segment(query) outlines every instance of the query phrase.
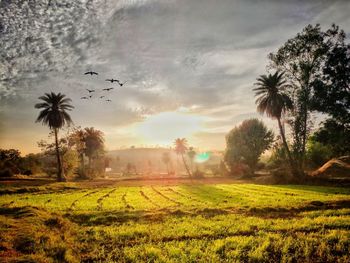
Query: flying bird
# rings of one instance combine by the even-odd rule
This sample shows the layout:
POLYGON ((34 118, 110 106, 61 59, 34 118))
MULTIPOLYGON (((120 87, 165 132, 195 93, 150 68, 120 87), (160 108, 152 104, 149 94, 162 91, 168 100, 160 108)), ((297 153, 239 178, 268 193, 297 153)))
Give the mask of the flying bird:
POLYGON ((117 79, 118 84, 122 87, 127 81, 126 81, 123 83, 118 80, 117 79))
POLYGON ((86 96, 82 97, 80 98, 82 99, 88 99, 88 97, 84 97, 86 96))
POLYGON ((115 89, 112 87, 110 88, 104 88, 103 90, 109 91, 110 90, 115 89))
POLYGON ((84 75, 92 75, 90 76, 94 75, 98 75, 98 73, 97 72, 89 71, 87 72, 85 72, 84 75))
POLYGON ((89 93, 94 92, 96 91, 94 90, 92 90, 86 89, 89 93))
POLYGON ((106 81, 108 81, 112 83, 114 82, 118 82, 119 84, 119 80, 115 79, 111 78, 113 79, 106 79, 106 81))
POLYGON ((111 100, 109 99, 105 100, 108 102, 111 102, 111 100))

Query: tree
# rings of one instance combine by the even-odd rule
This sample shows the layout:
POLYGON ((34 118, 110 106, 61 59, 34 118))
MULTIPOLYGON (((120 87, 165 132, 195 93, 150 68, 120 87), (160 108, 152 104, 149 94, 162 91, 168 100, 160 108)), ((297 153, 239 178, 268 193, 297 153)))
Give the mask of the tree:
POLYGON ((177 155, 181 155, 182 160, 184 164, 186 170, 189 176, 190 177, 191 177, 191 173, 185 159, 184 155, 186 152, 188 148, 187 147, 187 140, 184 138, 177 138, 174 143, 175 147, 175 151, 177 155))
POLYGON ((191 171, 193 174, 193 169, 194 159, 196 155, 196 153, 193 147, 189 147, 189 149, 187 153, 187 155, 189 158, 191 165, 191 171))
POLYGON ((252 176, 255 172, 256 166, 261 155, 265 150, 269 149, 273 141, 274 136, 272 131, 267 129, 263 122, 256 119, 251 119, 243 121, 241 125, 234 128, 227 134, 226 139, 226 149, 224 158, 226 162, 231 169, 231 173, 233 171, 232 167, 233 167, 238 163, 244 163, 249 166, 250 170, 248 176, 252 176))
POLYGON ((321 144, 328 147, 331 151, 332 157, 340 157, 346 155, 350 155, 350 127, 345 124, 340 123, 333 119, 328 119, 322 123, 322 126, 311 136, 313 141, 321 144))
POLYGON ((60 93, 56 94, 52 92, 46 94, 38 98, 44 102, 35 104, 35 108, 42 109, 37 117, 36 122, 40 122, 44 125, 48 125, 50 129, 54 131, 55 139, 56 152, 57 164, 57 177, 58 181, 65 181, 65 178, 62 167, 62 160, 60 154, 59 146, 58 141, 58 132, 65 124, 69 125, 72 121, 70 116, 67 112, 74 108, 71 104, 70 106, 71 99, 65 97, 65 95, 60 93))
POLYGON ((90 173, 92 169, 91 164, 92 166, 92 160, 96 160, 101 156, 104 154, 104 141, 103 134, 102 132, 91 127, 92 128, 85 128, 84 130, 85 134, 84 138, 85 146, 85 153, 88 158, 88 164, 90 173))
POLYGON ((170 155, 170 153, 168 152, 164 152, 162 155, 162 159, 163 163, 166 165, 167 171, 168 176, 170 172, 169 169, 169 164, 171 160, 170 155))
POLYGON ((285 150, 287 154, 288 159, 292 173, 295 177, 297 174, 295 164, 290 151, 286 138, 284 129, 282 125, 281 118, 284 113, 289 110, 293 109, 293 104, 290 98, 286 93, 288 85, 284 78, 284 74, 277 71, 272 75, 262 75, 257 79, 256 88, 254 88, 256 100, 257 108, 258 112, 262 114, 266 114, 267 116, 277 120, 280 133, 285 150))
POLYGON ((79 172, 80 176, 84 178, 86 177, 85 170, 84 154, 85 152, 85 136, 86 134, 84 130, 79 127, 74 130, 74 131, 69 137, 70 144, 72 144, 75 148, 77 152, 79 157, 80 167, 79 172))
POLYGON ((342 125, 350 129, 350 52, 350 44, 345 44, 345 34, 343 30, 339 30, 338 26, 333 25, 325 34, 332 37, 331 38, 333 42, 326 55, 326 59, 320 75, 312 84, 314 94, 312 98, 311 105, 312 109, 330 115, 332 119, 340 125, 342 125))
MULTIPOLYGON (((306 142, 311 130, 312 123, 310 119, 311 111, 317 108, 312 105, 313 97, 322 95, 319 93, 315 92, 315 87, 319 84, 325 73, 323 69, 331 51, 334 50, 343 37, 343 32, 339 31, 337 27, 333 25, 331 29, 325 32, 321 31, 320 25, 317 24, 316 26, 308 25, 299 33, 293 38, 289 39, 284 45, 279 48, 277 52, 269 54, 270 64, 270 68, 277 70, 284 71, 286 77, 291 84, 288 90, 294 105, 293 111, 289 111, 289 122, 293 137, 293 152, 299 171, 303 171, 306 149, 306 142)), ((333 86, 332 79, 328 79, 327 83, 333 86)))
MULTIPOLYGON (((59 149, 60 157, 62 161, 62 166, 63 174, 67 177, 72 175, 76 173, 77 169, 79 166, 78 153, 75 148, 75 144, 72 139, 72 134, 70 129, 68 129, 65 134, 61 136, 58 140, 58 145, 59 149)), ((56 143, 50 143, 44 140, 38 141, 38 146, 40 147, 42 152, 41 154, 42 156, 41 161, 46 163, 43 165, 43 169, 48 175, 52 174, 52 169, 49 167, 56 166, 56 162, 50 165, 51 162, 45 162, 45 159, 51 159, 51 156, 56 157, 56 143)), ((49 137, 54 136, 53 132, 50 132, 49 137)))
POLYGON ((10 149, 6 150, 4 149, 0 149, 0 176, 8 177, 21 172, 20 167, 21 156, 19 151, 15 149, 10 149))

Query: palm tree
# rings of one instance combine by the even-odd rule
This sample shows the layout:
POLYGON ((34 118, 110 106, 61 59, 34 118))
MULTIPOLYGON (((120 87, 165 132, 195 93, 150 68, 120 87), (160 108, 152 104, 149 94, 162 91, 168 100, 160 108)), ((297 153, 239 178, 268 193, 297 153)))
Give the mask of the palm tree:
POLYGON ((85 128, 85 134, 84 138, 85 146, 85 153, 88 158, 88 162, 89 170, 91 169, 91 162, 93 158, 98 157, 99 154, 103 152, 104 145, 104 141, 103 134, 102 132, 91 127, 92 128, 85 128))
POLYGON ((185 138, 179 139, 181 138, 177 138, 174 143, 175 145, 175 150, 176 154, 181 155, 182 159, 183 162, 186 170, 189 176, 190 177, 191 177, 191 173, 185 160, 184 155, 186 153, 187 149, 187 140, 185 138))
POLYGON ((196 155, 196 153, 193 147, 189 147, 189 152, 188 150, 187 154, 190 160, 191 168, 192 174, 194 169, 194 166, 193 168, 194 164, 194 159, 196 155))
POLYGON ((284 78, 284 73, 276 71, 274 75, 260 75, 255 84, 258 86, 252 90, 256 92, 255 93, 257 108, 258 112, 262 114, 266 113, 267 116, 272 118, 277 119, 280 132, 283 143, 291 168, 293 175, 296 175, 296 168, 290 151, 286 139, 284 129, 281 122, 282 113, 283 114, 288 110, 293 109, 293 105, 292 101, 289 96, 285 93, 285 89, 289 86, 287 82, 284 78))
POLYGON ((44 125, 48 125, 50 129, 54 131, 57 162, 57 177, 58 181, 65 181, 65 179, 62 167, 62 162, 59 149, 58 138, 58 132, 65 124, 69 125, 72 121, 70 116, 67 112, 74 108, 71 104, 70 106, 71 99, 60 93, 56 94, 52 92, 47 94, 38 98, 44 102, 35 104, 35 108, 42 109, 37 117, 36 122, 40 122, 44 125))

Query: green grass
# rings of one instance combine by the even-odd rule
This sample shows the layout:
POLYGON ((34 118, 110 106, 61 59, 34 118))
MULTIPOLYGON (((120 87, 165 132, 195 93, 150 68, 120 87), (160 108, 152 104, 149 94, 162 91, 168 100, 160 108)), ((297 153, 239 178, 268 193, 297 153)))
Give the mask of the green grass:
POLYGON ((184 185, 171 186, 113 187, 82 189, 76 185, 67 187, 63 184, 54 184, 50 187, 36 187, 34 191, 27 187, 25 191, 2 188, 0 199, 0 231, 6 233, 0 240, 0 257, 9 259, 33 256, 36 262, 57 261, 57 257, 68 262, 76 260, 84 262, 350 262, 350 189, 335 187, 289 185, 277 186, 268 186, 249 184, 184 185), (46 223, 51 218, 58 218, 66 226, 60 234, 46 223), (24 241, 18 241, 12 229, 24 230, 25 235, 24 241), (34 228, 45 230, 47 238, 43 238, 35 231, 27 231, 35 221, 34 228), (18 243, 34 244, 30 251, 18 249, 18 243), (32 209, 30 213, 23 217, 24 209, 32 209), (58 245, 54 245, 54 239, 58 245))

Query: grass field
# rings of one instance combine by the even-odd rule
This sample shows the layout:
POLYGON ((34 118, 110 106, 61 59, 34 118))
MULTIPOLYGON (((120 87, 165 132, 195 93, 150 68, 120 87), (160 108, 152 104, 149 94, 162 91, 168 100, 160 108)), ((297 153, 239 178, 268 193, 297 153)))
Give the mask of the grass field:
POLYGON ((99 262, 350 262, 350 189, 338 187, 306 186, 268 186, 249 184, 226 184, 222 183, 193 185, 188 184, 172 185, 159 185, 92 187, 87 187, 77 184, 55 184, 43 186, 21 187, 0 187, 0 260, 24 262, 99 262))

